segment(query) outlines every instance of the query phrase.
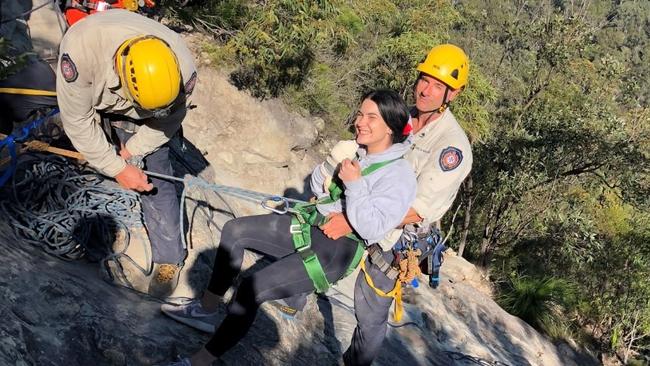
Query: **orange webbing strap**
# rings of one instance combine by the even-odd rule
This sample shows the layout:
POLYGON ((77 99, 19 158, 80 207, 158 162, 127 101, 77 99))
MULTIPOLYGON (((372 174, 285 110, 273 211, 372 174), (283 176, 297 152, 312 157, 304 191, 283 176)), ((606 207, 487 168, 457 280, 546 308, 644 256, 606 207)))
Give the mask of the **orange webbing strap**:
POLYGON ((387 297, 394 298, 395 300, 394 320, 397 322, 400 322, 402 317, 403 312, 402 295, 401 288, 402 290, 402 285, 401 281, 397 280, 395 286, 392 290, 387 293, 375 287, 374 283, 372 279, 366 270, 365 265, 365 261, 361 261, 360 267, 364 274, 367 284, 374 290, 376 294, 383 297, 387 297))

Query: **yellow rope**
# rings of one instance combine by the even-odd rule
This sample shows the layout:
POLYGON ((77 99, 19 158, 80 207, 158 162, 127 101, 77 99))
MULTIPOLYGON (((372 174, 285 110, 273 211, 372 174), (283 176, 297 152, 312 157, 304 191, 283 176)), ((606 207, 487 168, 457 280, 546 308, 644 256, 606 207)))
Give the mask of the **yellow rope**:
POLYGON ((374 290, 377 295, 384 297, 390 297, 395 299, 395 304, 394 319, 396 322, 400 322, 402 317, 403 312, 402 295, 401 289, 402 285, 401 281, 397 280, 395 286, 392 290, 387 293, 375 287, 374 283, 369 275, 366 270, 365 265, 365 261, 361 261, 361 270, 363 271, 367 284, 374 290))
POLYGON ((37 89, 17 88, 0 88, 0 93, 11 94, 27 95, 36 96, 56 96, 56 92, 52 91, 42 90, 37 89))

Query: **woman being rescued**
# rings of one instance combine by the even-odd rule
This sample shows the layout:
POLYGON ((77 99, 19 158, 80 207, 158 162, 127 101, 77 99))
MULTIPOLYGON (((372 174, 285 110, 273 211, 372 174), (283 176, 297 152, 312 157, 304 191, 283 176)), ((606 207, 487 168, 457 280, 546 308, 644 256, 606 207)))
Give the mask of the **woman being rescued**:
MULTIPOLYGON (((402 159, 410 145, 406 140, 410 130, 408 109, 398 93, 387 90, 375 90, 363 96, 355 119, 356 141, 360 146, 356 151, 357 159, 343 159, 336 170, 332 168, 341 154, 341 146, 336 145, 327 161, 315 167, 311 176, 311 189, 318 199, 318 204, 298 209, 298 213, 281 215, 275 214, 235 218, 224 225, 211 279, 202 297, 184 305, 163 305, 161 309, 165 314, 185 324, 214 335, 204 347, 190 358, 182 358, 171 366, 209 365, 241 340, 250 329, 261 303, 315 291, 324 292, 328 286, 346 276, 359 264, 366 246, 378 242, 392 229, 399 225, 415 199, 416 177, 406 160, 402 159), (240 273, 245 249, 270 257, 272 263, 242 279, 227 307, 227 315, 218 327, 218 308, 226 291, 232 286, 240 273), (354 231, 353 235, 334 240, 318 226, 326 221, 329 214, 343 212, 354 231), (338 185, 329 183, 332 175, 338 178, 338 185)), ((354 158, 356 144, 353 145, 350 157, 354 158)))

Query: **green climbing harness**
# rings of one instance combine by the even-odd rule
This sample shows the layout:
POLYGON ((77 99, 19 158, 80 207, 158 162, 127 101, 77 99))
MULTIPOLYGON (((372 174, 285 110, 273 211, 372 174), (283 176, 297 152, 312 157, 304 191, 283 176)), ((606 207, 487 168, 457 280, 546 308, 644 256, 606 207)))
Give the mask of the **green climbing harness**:
MULTIPOLYGON (((308 275, 314 284, 315 289, 317 293, 325 293, 331 284, 327 279, 323 269, 317 256, 311 248, 311 230, 312 226, 318 226, 325 223, 327 218, 320 214, 316 208, 317 204, 329 204, 340 200, 343 190, 337 182, 333 181, 329 188, 330 195, 312 203, 296 204, 291 211, 293 215, 290 228, 295 249, 301 256, 308 275)), ((364 241, 353 232, 346 236, 355 241, 357 245, 356 252, 345 273, 339 280, 347 276, 353 272, 361 261, 365 248, 364 241)), ((401 158, 394 159, 375 163, 362 170, 361 175, 365 176, 401 158)))

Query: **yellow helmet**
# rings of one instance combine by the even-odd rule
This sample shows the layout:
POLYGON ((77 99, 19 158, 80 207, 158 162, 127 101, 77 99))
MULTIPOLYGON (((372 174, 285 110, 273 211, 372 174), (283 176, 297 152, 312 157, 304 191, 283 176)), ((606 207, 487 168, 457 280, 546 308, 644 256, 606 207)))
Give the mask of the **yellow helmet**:
POLYGON ((429 52, 425 60, 416 67, 418 71, 436 78, 453 89, 458 89, 464 87, 467 83, 469 72, 469 61, 467 56, 461 48, 451 44, 444 44, 435 47, 429 52))
POLYGON ((116 70, 119 76, 122 86, 131 100, 144 109, 152 111, 169 106, 177 97, 180 91, 181 77, 179 65, 175 55, 166 42, 154 36, 139 36, 127 40, 119 47, 115 56, 116 70))

